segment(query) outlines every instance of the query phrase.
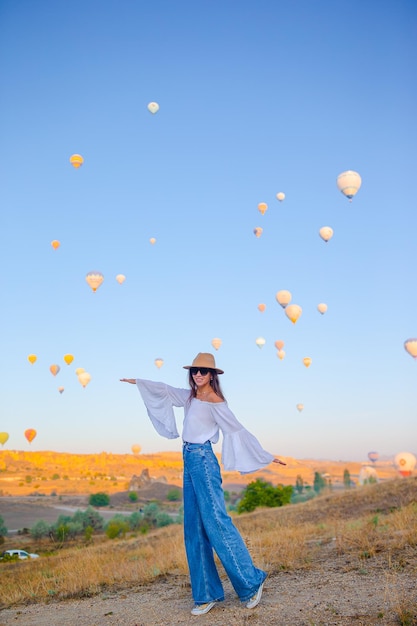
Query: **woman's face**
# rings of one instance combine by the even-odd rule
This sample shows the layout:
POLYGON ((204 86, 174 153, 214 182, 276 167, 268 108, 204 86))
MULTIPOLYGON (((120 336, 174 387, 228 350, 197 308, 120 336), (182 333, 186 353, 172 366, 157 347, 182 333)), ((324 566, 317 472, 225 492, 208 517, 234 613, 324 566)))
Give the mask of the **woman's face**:
POLYGON ((206 372, 205 374, 201 373, 200 369, 196 368, 193 368, 192 375, 194 381, 197 387, 201 387, 204 386, 210 382, 211 371, 207 371, 207 368, 202 368, 204 373, 205 370, 206 372))

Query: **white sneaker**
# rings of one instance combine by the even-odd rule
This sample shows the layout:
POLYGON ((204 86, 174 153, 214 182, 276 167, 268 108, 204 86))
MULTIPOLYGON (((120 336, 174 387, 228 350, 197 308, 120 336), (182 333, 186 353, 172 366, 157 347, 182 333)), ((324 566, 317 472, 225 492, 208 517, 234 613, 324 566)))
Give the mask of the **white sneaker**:
POLYGON ((260 601, 262 596, 263 588, 264 583, 262 583, 255 594, 250 598, 246 605, 246 608, 251 609, 255 607, 259 604, 260 601))
POLYGON ((191 614, 194 615, 200 615, 208 613, 214 606, 216 603, 215 601, 211 601, 211 602, 203 604, 197 605, 191 610, 191 614))

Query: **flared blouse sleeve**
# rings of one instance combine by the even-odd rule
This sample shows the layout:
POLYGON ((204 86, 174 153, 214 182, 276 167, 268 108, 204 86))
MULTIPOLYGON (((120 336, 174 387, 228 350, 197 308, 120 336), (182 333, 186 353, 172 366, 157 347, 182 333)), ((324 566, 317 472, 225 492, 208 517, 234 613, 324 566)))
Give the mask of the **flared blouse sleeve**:
POLYGON ((144 402, 149 417, 158 434, 166 438, 171 439, 179 437, 174 411, 172 407, 183 407, 189 397, 190 391, 186 389, 175 388, 161 382, 157 382, 141 379, 136 379, 136 384, 144 402))
POLYGON ((270 464, 274 460, 274 455, 263 449, 256 437, 247 430, 237 419, 233 413, 229 408, 226 402, 211 404, 213 416, 222 432, 223 436, 222 453, 222 463, 225 470, 232 471, 238 471, 243 474, 256 471, 270 464))

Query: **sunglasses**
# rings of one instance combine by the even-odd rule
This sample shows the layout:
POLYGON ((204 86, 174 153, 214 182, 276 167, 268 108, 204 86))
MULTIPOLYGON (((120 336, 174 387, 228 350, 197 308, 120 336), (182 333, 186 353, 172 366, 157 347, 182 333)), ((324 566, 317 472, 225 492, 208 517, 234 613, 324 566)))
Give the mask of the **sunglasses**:
POLYGON ((193 376, 200 372, 201 376, 206 376, 209 372, 213 371, 209 368, 203 367, 192 367, 191 366, 190 371, 193 376))

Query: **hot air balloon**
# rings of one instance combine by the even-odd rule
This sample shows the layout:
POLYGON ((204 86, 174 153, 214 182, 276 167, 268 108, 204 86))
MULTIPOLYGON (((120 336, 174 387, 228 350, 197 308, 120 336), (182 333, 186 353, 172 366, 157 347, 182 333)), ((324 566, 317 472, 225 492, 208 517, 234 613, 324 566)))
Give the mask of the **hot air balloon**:
POLYGON ((258 307, 257 307, 260 312, 264 312, 266 309, 266 305, 262 303, 258 304, 258 307))
POLYGON ((332 228, 328 226, 325 226, 320 228, 319 233, 320 237, 326 242, 327 242, 332 238, 333 234, 333 230, 332 228))
POLYGON ((38 357, 34 354, 29 354, 28 357, 27 357, 30 363, 33 364, 36 362, 37 358, 38 357))
POLYGON ((303 363, 307 368, 311 365, 312 361, 313 360, 309 357, 304 357, 303 359, 303 363))
POLYGON ((261 214, 264 215, 268 208, 268 207, 267 203, 263 202, 262 202, 258 204, 258 209, 261 214))
POLYGON ((64 391, 64 387, 60 386, 62 387, 58 387, 58 390, 61 395, 64 391))
POLYGON ((88 373, 84 371, 85 372, 81 372, 78 376, 78 379, 81 384, 83 387, 84 388, 87 386, 91 379, 91 375, 88 373))
POLYGON ((116 277, 117 282, 120 284, 122 284, 126 279, 125 275, 122 274, 118 274, 116 277))
POLYGON ((278 201, 282 202, 285 198, 285 193, 281 192, 278 192, 276 195, 276 199, 277 197, 278 201))
POLYGON ((97 271, 90 271, 86 276, 86 281, 93 291, 94 293, 102 283, 104 279, 104 277, 102 273, 97 271))
POLYGON ((71 364, 74 359, 74 356, 71 354, 65 354, 63 358, 66 364, 69 365, 71 364))
POLYGON ((288 305, 291 300, 292 296, 292 295, 289 291, 285 290, 281 290, 277 292, 276 297, 277 302, 284 308, 288 305))
POLYGON ((297 410, 300 412, 304 409, 304 405, 300 403, 296 405, 297 410))
POLYGON ((253 230, 253 232, 258 239, 262 234, 263 230, 261 227, 255 227, 253 230))
POLYGON ((76 369, 75 372, 75 373, 78 377, 80 374, 85 372, 85 369, 80 367, 76 369))
POLYGON ((302 314, 302 310, 300 306, 295 304, 289 304, 285 309, 285 313, 288 318, 295 324, 301 315, 302 314))
POLYGON ((282 360, 284 359, 286 354, 284 350, 282 349, 281 349, 277 351, 277 355, 280 360, 282 360))
POLYGON ((51 242, 51 246, 56 250, 60 246, 60 242, 58 240, 54 240, 51 242))
POLYGON ((349 170, 341 173, 337 178, 337 187, 351 202, 353 197, 357 192, 361 185, 361 178, 359 174, 354 171, 349 170))
POLYGON ((411 475, 415 467, 417 460, 413 453, 405 452, 401 452, 396 455, 394 459, 394 464, 398 471, 402 476, 406 477, 411 475))
POLYGON ((0 432, 0 443, 1 443, 3 447, 4 445, 7 441, 9 438, 9 434, 6 432, 0 432))
POLYGON ((27 429, 26 431, 25 429, 24 435, 28 442, 31 443, 36 436, 37 435, 37 431, 34 429, 27 429))
POLYGON ((83 164, 84 160, 82 156, 78 154, 73 154, 69 159, 74 168, 78 168, 83 164))
POLYGON ((56 364, 54 364, 50 366, 50 372, 55 376, 59 373, 60 369, 60 366, 56 364))
POLYGON ((263 337, 258 337, 255 342, 256 344, 260 349, 265 345, 266 341, 263 337))
POLYGON ((152 237, 152 238, 149 239, 150 242, 153 246, 156 242, 156 239, 152 237))
POLYGON ((156 358, 154 362, 158 369, 161 368, 164 362, 165 361, 161 358, 156 358))
POLYGON ((131 447, 133 454, 138 455, 141 451, 141 446, 138 444, 133 444, 131 447))
POLYGON ((376 471, 374 467, 368 466, 363 466, 360 470, 358 479, 359 485, 365 485, 372 482, 378 482, 378 476, 376 471))
POLYGON ((159 109, 159 104, 155 102, 150 102, 147 106, 148 110, 153 114, 157 113, 159 109))
POLYGON ((280 340, 276 340, 274 344, 277 349, 277 350, 281 350, 285 344, 284 345, 284 341, 280 340))
POLYGON ((411 339, 407 339, 404 343, 404 347, 407 352, 414 358, 417 358, 417 338, 409 338, 411 339))
POLYGON ((379 456, 378 452, 374 451, 370 451, 368 454, 368 458, 371 462, 376 463, 377 459, 378 461, 379 456))
POLYGON ((222 340, 219 338, 213 338, 211 342, 211 345, 217 350, 221 347, 222 343, 222 340))
POLYGON ((327 304, 323 303, 319 303, 317 307, 318 311, 322 314, 324 314, 326 312, 328 308, 327 304))

